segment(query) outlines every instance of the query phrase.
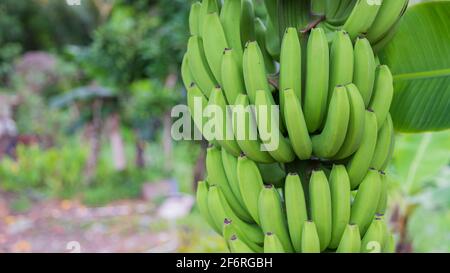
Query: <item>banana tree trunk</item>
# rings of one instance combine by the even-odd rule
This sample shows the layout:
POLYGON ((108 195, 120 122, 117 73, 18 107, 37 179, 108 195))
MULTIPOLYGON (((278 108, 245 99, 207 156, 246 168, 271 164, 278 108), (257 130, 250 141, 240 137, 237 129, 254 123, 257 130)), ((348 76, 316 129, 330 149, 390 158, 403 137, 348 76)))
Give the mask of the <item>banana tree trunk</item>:
POLYGON ((163 120, 163 142, 164 164, 164 170, 168 173, 170 173, 173 169, 173 144, 171 134, 171 128, 172 122, 170 112, 166 112, 164 115, 163 120))
POLYGON ((98 99, 94 101, 92 106, 93 118, 89 125, 88 132, 90 144, 90 150, 88 158, 86 163, 85 170, 85 183, 88 185, 92 184, 93 180, 95 176, 98 163, 101 146, 101 140, 102 122, 101 115, 102 101, 98 99))
POLYGON ((138 132, 135 132, 136 137, 135 144, 135 163, 138 168, 144 168, 146 164, 145 155, 145 141, 141 139, 138 132))
POLYGON ((118 113, 116 113, 111 116, 109 120, 110 130, 110 134, 109 136, 112 149, 113 159, 114 165, 116 171, 121 171, 125 170, 126 166, 126 158, 124 146, 124 142, 122 136, 120 132, 120 117, 118 113))

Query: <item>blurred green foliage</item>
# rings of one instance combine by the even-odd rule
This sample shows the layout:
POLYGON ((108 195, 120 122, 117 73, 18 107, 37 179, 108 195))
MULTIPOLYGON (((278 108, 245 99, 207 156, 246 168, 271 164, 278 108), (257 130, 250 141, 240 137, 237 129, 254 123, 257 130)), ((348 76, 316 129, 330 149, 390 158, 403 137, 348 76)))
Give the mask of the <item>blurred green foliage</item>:
POLYGON ((436 186, 425 191, 419 196, 416 199, 419 205, 409 219, 408 232, 412 238, 413 248, 415 252, 441 252, 450 253, 450 167, 447 167, 434 179, 437 185, 436 186))
POLYGON ((163 82, 169 74, 178 74, 178 70, 185 48, 185 42, 188 37, 187 19, 189 1, 181 0, 169 1, 119 1, 114 7, 106 23, 95 30, 93 44, 80 55, 81 62, 87 73, 93 76, 104 85, 117 87, 121 91, 134 81, 146 78, 158 79, 163 82))
MULTIPOLYGON (((81 197, 86 204, 93 205, 103 205, 115 200, 139 197, 143 183, 156 181, 166 178, 167 174, 163 172, 164 166, 164 158, 155 156, 150 167, 144 168, 136 168, 131 160, 132 142, 126 140, 129 163, 124 171, 117 171, 111 161, 112 157, 110 147, 105 144, 99 162, 94 182, 90 185, 85 184, 84 175, 85 166, 88 155, 88 149, 78 138, 69 139, 64 146, 57 146, 47 149, 42 149, 37 145, 27 146, 19 145, 16 152, 17 161, 7 157, 0 161, 0 189, 18 193, 25 193, 31 191, 36 191, 50 197, 65 198, 81 197)), ((198 148, 186 142, 175 145, 174 156, 178 159, 175 161, 174 172, 170 175, 178 181, 179 190, 188 193, 192 193, 191 180, 195 156, 198 152, 198 148)), ((148 147, 147 155, 162 154, 162 147, 156 143, 148 147)))
POLYGON ((45 1, 33 0, 22 1, 12 0, 2 0, 0 3, 0 44, 2 45, 0 49, 0 79, 5 80, 5 76, 9 73, 12 67, 14 59, 22 52, 34 50, 58 50, 69 44, 87 45, 91 39, 91 32, 98 24, 98 13, 92 1, 83 1, 83 5, 77 6, 68 6, 65 1, 57 0, 49 0, 45 1))
POLYGON ((412 243, 414 252, 450 252, 450 144, 450 131, 420 134, 404 134, 398 135, 395 153, 389 172, 392 176, 392 183, 390 188, 391 203, 401 206, 401 210, 407 213, 408 224, 407 228, 408 236, 412 243))
POLYGON ((177 220, 177 226, 179 226, 179 236, 181 240, 181 244, 177 250, 177 252, 184 253, 228 253, 229 251, 222 236, 220 236, 211 229, 208 224, 198 211, 194 209, 192 213, 185 217, 177 220))
POLYGON ((406 134, 398 136, 396 145, 394 158, 392 163, 399 186, 406 194, 412 196, 422 191, 426 188, 435 184, 434 177, 446 166, 450 163, 450 130, 441 132, 420 134, 406 134))
POLYGON ((86 149, 77 144, 74 144, 59 148, 51 148, 43 151, 38 145, 28 146, 19 145, 17 148, 17 161, 5 157, 0 165, 0 179, 2 182, 0 186, 5 190, 18 192, 31 189, 43 190, 53 196, 59 196, 64 197, 73 195, 78 190, 81 185, 80 181, 83 181, 83 169, 87 153, 86 149))

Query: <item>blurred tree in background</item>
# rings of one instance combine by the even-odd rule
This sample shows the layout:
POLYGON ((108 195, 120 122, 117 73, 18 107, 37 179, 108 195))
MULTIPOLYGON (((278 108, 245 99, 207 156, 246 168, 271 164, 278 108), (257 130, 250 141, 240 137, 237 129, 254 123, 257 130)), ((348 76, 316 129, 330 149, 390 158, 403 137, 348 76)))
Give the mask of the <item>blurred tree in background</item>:
MULTIPOLYGON (((113 116, 116 123, 123 123, 136 132, 136 155, 135 162, 138 167, 145 166, 144 154, 145 140, 154 140, 161 125, 164 132, 170 131, 170 120, 169 111, 173 105, 181 101, 180 85, 178 83, 178 71, 184 50, 188 32, 186 25, 189 3, 185 1, 177 0, 169 4, 165 1, 117 1, 111 9, 106 22, 95 31, 92 44, 88 47, 72 50, 75 59, 86 73, 88 78, 92 78, 97 84, 110 88, 114 94, 118 96, 118 104, 114 106, 113 116)), ((165 156, 170 157, 171 138, 163 136, 165 156)), ((119 151, 123 151, 121 139, 117 139, 115 149, 119 151)), ((124 157, 118 152, 116 158, 124 157)), ((115 130, 114 135, 121 135, 115 130)))
POLYGON ((40 186, 54 188, 48 183, 65 185, 49 191, 54 196, 67 196, 81 190, 91 200, 107 200, 139 194, 139 185, 144 182, 173 175, 171 161, 173 150, 170 134, 170 110, 172 106, 182 101, 184 96, 179 81, 179 69, 188 36, 187 24, 190 2, 183 0, 170 1, 140 0, 135 1, 121 0, 82 0, 80 5, 67 5, 66 1, 56 0, 41 1, 37 0, 24 1, 7 0, 0 2, 0 69, 1 91, 17 96, 19 104, 14 106, 12 112, 20 134, 10 142, 16 147, 16 161, 6 161, 0 174, 4 182, 3 188, 18 190, 40 186), (66 177, 59 175, 58 169, 66 169, 64 165, 50 164, 45 172, 29 172, 41 162, 56 160, 55 155, 60 154, 60 161, 64 155, 75 154, 83 146, 83 156, 74 157, 76 166, 84 166, 79 176, 73 179, 86 184, 77 187, 71 186, 66 177), (17 170, 29 173, 32 177, 22 175, 13 178, 17 170), (158 157, 150 156, 155 153, 152 145, 159 146, 158 157), (134 162, 127 160, 132 155, 134 162), (86 191, 85 187, 90 188, 94 191, 86 191), (151 151, 146 152, 146 145, 151 151), (103 192, 108 187, 107 194, 103 192))
POLYGON ((42 1, 34 0, 23 1, 11 0, 1 0, 0 5, 0 44, 2 45, 0 49, 0 79, 4 82, 12 67, 13 60, 23 52, 39 50, 60 50, 68 44, 88 45, 91 40, 91 31, 98 25, 99 21, 98 13, 96 8, 91 1, 84 1, 83 5, 77 6, 68 6, 65 1, 55 0, 42 1))

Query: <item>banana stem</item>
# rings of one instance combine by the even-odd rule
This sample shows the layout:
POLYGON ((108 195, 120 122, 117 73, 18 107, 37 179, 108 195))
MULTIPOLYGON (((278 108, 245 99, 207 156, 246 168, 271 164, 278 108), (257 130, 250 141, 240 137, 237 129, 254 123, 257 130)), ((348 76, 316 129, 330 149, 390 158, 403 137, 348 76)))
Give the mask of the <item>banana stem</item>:
POLYGON ((303 29, 299 31, 303 34, 302 35, 308 34, 307 33, 309 32, 319 24, 323 21, 325 20, 325 16, 321 15, 323 16, 321 16, 310 23, 303 29))

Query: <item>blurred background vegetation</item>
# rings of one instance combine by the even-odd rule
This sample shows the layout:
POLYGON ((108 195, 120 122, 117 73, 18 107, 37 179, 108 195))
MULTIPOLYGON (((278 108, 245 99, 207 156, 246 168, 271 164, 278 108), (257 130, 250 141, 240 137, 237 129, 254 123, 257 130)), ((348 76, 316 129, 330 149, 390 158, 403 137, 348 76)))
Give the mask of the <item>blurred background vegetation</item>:
MULTIPOLYGON (((191 1, 181 0, 81 0, 81 5, 70 5, 60 0, 1 0, 0 8, 0 196, 7 200, 8 215, 19 215, 30 211, 40 203, 50 200, 76 200, 89 207, 106 206, 119 200, 143 200, 157 206, 162 205, 168 195, 193 196, 194 182, 204 175, 202 143, 188 142, 172 142, 170 135, 171 118, 170 113, 171 107, 185 101, 185 92, 180 81, 179 68, 188 37, 188 13, 191 1)), ((398 136, 396 154, 389 170, 392 175, 390 213, 392 228, 396 231, 399 251, 410 252, 450 252, 450 132, 398 136)), ((176 220, 175 229, 181 241, 172 251, 224 251, 224 244, 207 226, 196 210, 189 205, 187 212, 176 220)), ((160 224, 158 230, 170 229, 166 224, 160 224)), ((259 7, 257 13, 264 18, 264 11, 259 7)))

